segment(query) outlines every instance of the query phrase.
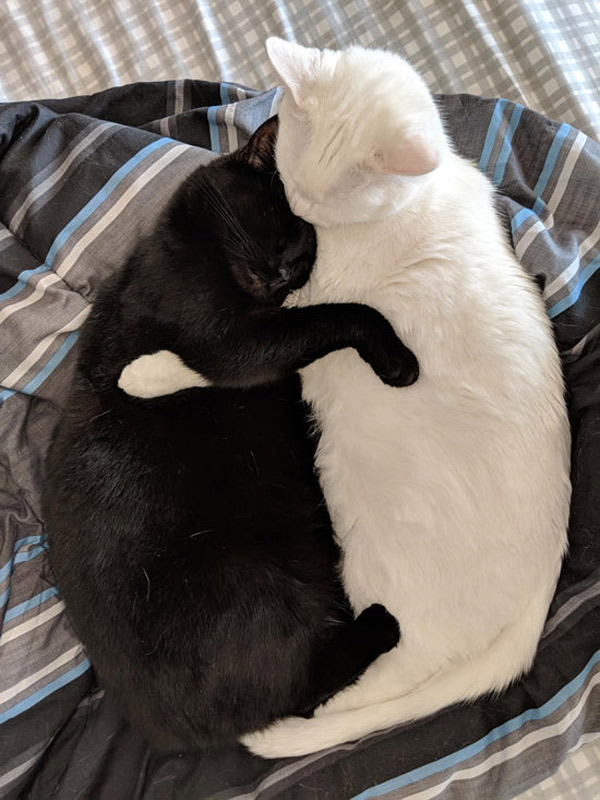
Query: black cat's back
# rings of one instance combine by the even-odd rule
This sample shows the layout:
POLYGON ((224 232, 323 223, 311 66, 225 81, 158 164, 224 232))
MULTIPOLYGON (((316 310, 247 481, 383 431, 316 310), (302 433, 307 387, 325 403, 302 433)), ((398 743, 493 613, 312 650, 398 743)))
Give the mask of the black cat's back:
POLYGON ((334 577, 338 552, 331 535, 327 513, 312 470, 312 455, 296 377, 273 386, 244 390, 189 390, 174 398, 149 404, 125 402, 94 418, 94 404, 82 381, 80 392, 54 442, 49 459, 47 489, 50 531, 61 529, 61 537, 52 537, 52 561, 57 564, 61 589, 77 630, 81 630, 92 661, 130 716, 164 748, 181 748, 186 742, 234 739, 242 730, 257 728, 294 709, 289 700, 306 695, 311 674, 310 654, 349 618, 341 589, 334 577), (145 706, 135 701, 141 674, 154 702, 145 706), (85 423, 78 415, 89 415, 86 437, 77 435, 85 423), (194 709, 194 722, 186 720, 190 709, 194 709), (80 541, 80 531, 85 529, 85 545, 80 541), (239 719, 244 708, 248 720, 239 719))

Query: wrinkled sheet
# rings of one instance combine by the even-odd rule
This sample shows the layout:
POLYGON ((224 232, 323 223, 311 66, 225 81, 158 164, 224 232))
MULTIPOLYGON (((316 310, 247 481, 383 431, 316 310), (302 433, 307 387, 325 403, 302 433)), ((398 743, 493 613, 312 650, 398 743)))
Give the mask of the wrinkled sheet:
MULTIPOLYGON (((553 792, 560 785, 552 778, 569 752, 593 742, 600 731, 600 434, 600 146, 566 123, 556 123, 511 102, 460 95, 438 97, 457 149, 477 162, 499 188, 498 205, 516 253, 530 274, 546 276, 545 299, 563 357, 573 433, 573 501, 569 553, 532 673, 504 694, 301 759, 265 763, 237 747, 182 757, 156 755, 123 723, 96 685, 89 661, 71 629, 48 565, 40 492, 43 461, 50 435, 66 400, 81 326, 102 280, 114 271, 155 220, 180 180, 216 153, 236 149, 277 108, 278 92, 259 93, 229 84, 178 81, 133 85, 82 98, 0 105, 0 797, 102 798, 322 798, 510 798, 540 783, 553 792)), ((586 772, 575 770, 576 797, 585 798, 586 772)))
POLYGON ((6 0, 0 6, 0 99, 60 96, 93 92, 127 82, 185 78, 238 81, 266 90, 275 84, 275 76, 265 56, 263 42, 267 35, 280 35, 309 46, 339 47, 354 43, 387 48, 405 54, 423 73, 432 90, 447 93, 465 92, 486 96, 503 96, 572 124, 593 135, 600 136, 600 59, 600 14, 597 3, 584 0, 560 3, 555 0, 338 0, 263 0, 259 3, 200 0, 155 0, 147 3, 128 0, 6 0))

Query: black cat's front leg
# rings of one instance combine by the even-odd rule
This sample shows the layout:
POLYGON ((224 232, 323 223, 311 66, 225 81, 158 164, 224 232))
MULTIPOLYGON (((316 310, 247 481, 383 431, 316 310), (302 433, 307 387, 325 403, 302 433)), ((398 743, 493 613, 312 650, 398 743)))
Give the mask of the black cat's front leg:
POLYGON ((232 324, 226 336, 209 347, 204 344, 201 350, 197 350, 193 342, 184 343, 181 355, 187 364, 200 372, 212 385, 231 388, 258 385, 277 380, 336 350, 353 347, 384 382, 392 386, 407 386, 416 381, 419 371, 417 359, 396 335, 391 325, 380 313, 365 305, 349 303, 345 304, 324 304, 295 309, 279 309, 246 315, 232 324))

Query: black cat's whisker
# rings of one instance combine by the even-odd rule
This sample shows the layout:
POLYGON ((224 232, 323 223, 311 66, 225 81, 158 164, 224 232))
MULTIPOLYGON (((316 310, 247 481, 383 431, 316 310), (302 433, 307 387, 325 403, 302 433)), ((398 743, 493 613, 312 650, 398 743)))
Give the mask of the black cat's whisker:
POLYGON ((211 196, 226 221, 229 222, 234 232, 238 234, 242 243, 250 248, 249 254, 266 257, 264 252, 257 241, 252 239, 240 224, 229 203, 223 194, 217 186, 212 186, 211 196))
POLYGON ((225 220, 230 223, 233 229, 237 231, 246 238, 249 239, 249 238, 239 223, 233 211, 223 195, 216 186, 206 186, 207 193, 212 201, 215 209, 221 212, 225 220))
POLYGON ((228 223, 230 227, 230 236, 224 235, 221 240, 227 241, 234 246, 234 253, 239 254, 240 248, 244 254, 251 259, 260 258, 261 254, 256 245, 248 236, 227 207, 211 192, 211 199, 214 211, 220 215, 225 223, 228 223))
POLYGON ((259 469, 257 461, 255 456, 253 450, 250 450, 250 456, 257 478, 259 475, 259 469))
POLYGON ((194 538, 201 535, 214 532, 214 530, 212 529, 208 529, 204 530, 198 531, 190 535, 189 538, 194 538))
POLYGON ((109 408, 109 409, 106 410, 97 415, 96 415, 90 419, 90 423, 108 414, 113 410, 109 408))
POLYGON ((239 236, 238 245, 242 246, 246 255, 257 260, 267 261, 267 256, 263 248, 257 240, 250 237, 238 221, 225 198, 221 194, 221 207, 225 217, 232 227, 232 234, 239 236))
POLYGON ((238 237, 237 234, 222 235, 221 238, 222 242, 227 244, 234 245, 236 249, 241 249, 248 255, 255 257, 258 255, 256 248, 252 248, 249 243, 238 237))
POLYGON ((147 585, 146 600, 149 601, 150 597, 150 579, 148 574, 145 568, 141 568, 145 576, 147 581, 147 585))

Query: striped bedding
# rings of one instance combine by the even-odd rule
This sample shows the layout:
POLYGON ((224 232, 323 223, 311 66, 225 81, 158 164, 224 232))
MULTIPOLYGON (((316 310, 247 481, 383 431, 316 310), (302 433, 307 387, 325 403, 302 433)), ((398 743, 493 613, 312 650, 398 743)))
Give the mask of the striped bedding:
POLYGON ((476 0, 268 0, 250 3, 203 0, 154 0, 150 3, 121 0, 8 0, 0 5, 0 100, 82 94, 133 81, 196 77, 214 80, 242 80, 262 89, 270 87, 277 78, 262 46, 266 36, 277 35, 308 46, 341 48, 352 44, 393 49, 407 56, 435 91, 505 97, 566 121, 595 136, 600 136, 600 106, 597 89, 600 79, 598 6, 590 0, 503 0, 499 2, 476 0))
MULTIPOLYGON (((48 564, 40 498, 40 478, 49 438, 63 406, 77 350, 77 336, 101 281, 121 263, 137 239, 148 230, 182 177, 217 153, 236 149, 277 107, 277 91, 257 92, 230 84, 178 81, 129 85, 78 99, 0 104, 0 797, 63 798, 285 798, 512 798, 550 778, 570 751, 600 736, 600 390, 600 145, 567 124, 556 123, 511 102, 458 94, 438 98, 458 150, 476 161, 498 186, 498 207, 518 256, 530 274, 545 276, 545 299, 563 357, 573 432, 573 500, 569 552, 532 674, 501 696, 443 712, 429 719, 371 736, 360 742, 297 760, 264 763, 239 748, 172 757, 158 756, 124 725, 95 682, 89 662, 71 629, 48 564)), ((577 798, 588 797, 583 783, 577 798)))

